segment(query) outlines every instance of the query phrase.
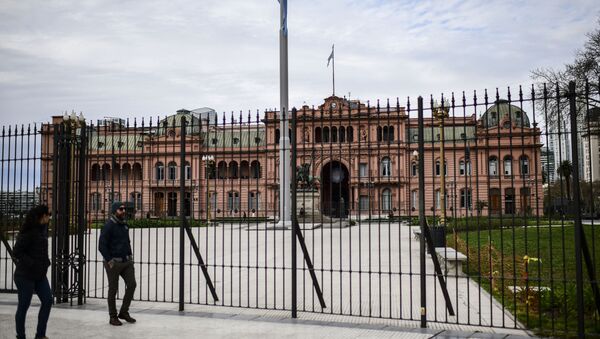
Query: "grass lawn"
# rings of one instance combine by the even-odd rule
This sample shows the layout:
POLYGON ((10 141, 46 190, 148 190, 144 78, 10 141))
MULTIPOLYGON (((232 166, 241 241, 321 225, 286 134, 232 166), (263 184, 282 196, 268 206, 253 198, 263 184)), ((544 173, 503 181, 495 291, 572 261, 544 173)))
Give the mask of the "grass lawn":
MULTIPOLYGON (((447 236, 447 244, 468 255, 468 263, 465 267, 467 273, 489 291, 526 326, 541 335, 566 336, 575 334, 577 321, 575 278, 576 274, 575 261, 574 226, 570 223, 565 226, 540 226, 516 227, 475 231, 458 231, 455 237, 459 246, 455 246, 455 238, 451 231, 447 236), (509 286, 522 286, 524 291, 515 293, 509 286), (534 287, 527 292, 525 286, 534 287), (525 260, 525 256, 530 257, 529 261, 525 260)), ((584 263, 584 291, 585 325, 587 334, 600 336, 600 318, 595 311, 595 305, 590 283, 584 263)), ((583 226, 591 254, 595 258, 595 270, 600 272, 600 226, 583 226)))

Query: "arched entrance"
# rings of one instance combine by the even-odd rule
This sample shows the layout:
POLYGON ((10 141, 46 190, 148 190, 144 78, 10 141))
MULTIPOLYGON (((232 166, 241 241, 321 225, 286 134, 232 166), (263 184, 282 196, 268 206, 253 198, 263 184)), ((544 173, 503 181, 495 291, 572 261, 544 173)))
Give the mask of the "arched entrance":
POLYGON ((345 165, 337 161, 332 161, 323 166, 320 177, 321 177, 321 210, 324 216, 339 218, 344 218, 348 215, 349 205, 349 171, 345 165))

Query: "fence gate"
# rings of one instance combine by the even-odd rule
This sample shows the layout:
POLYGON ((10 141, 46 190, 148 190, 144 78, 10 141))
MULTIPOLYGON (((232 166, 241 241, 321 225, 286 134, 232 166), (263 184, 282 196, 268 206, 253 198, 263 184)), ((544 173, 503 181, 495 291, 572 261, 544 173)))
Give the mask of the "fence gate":
POLYGON ((84 304, 85 292, 84 274, 86 266, 85 243, 87 227, 86 217, 87 175, 87 130, 83 121, 76 119, 69 119, 60 124, 52 125, 54 138, 52 166, 52 189, 53 223, 51 252, 53 258, 51 267, 52 285, 55 298, 58 303, 72 302, 75 297, 78 304, 84 304))

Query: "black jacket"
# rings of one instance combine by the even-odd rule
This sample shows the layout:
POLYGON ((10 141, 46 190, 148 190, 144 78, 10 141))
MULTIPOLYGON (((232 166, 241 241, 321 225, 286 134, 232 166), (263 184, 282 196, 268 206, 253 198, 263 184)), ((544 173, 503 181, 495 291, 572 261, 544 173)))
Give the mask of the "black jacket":
POLYGON ((48 255, 48 240, 47 231, 38 228, 34 228, 24 233, 19 233, 13 249, 13 254, 16 261, 16 267, 14 275, 34 280, 38 280, 46 276, 50 261, 48 255))
POLYGON ((105 261, 109 261, 113 258, 117 257, 122 258, 132 254, 127 224, 123 221, 118 220, 115 216, 111 216, 106 222, 101 231, 101 234, 99 240, 99 249, 105 261))

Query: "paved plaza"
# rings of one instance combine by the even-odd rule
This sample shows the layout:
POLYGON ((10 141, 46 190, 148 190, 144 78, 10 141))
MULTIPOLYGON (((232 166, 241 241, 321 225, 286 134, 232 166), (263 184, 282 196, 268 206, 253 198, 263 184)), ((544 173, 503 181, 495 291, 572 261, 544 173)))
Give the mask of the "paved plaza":
MULTIPOLYGON (((179 274, 179 228, 131 229, 138 285, 135 300, 158 301, 150 303, 134 301, 142 319, 141 323, 159 331, 172 326, 183 331, 179 337, 192 336, 204 326, 216 336, 236 336, 236 328, 250 337, 266 326, 265 333, 278 333, 274 327, 283 326, 290 336, 303 336, 323 324, 341 324, 334 336, 352 336, 358 324, 394 328, 418 328, 420 316, 419 243, 412 236, 411 227, 403 223, 359 223, 349 228, 314 227, 303 224, 307 244, 327 306, 322 310, 312 287, 310 276, 303 263, 302 253, 298 245, 298 303, 302 326, 292 326, 299 321, 290 319, 291 262, 290 257, 291 231, 271 229, 268 224, 221 224, 217 227, 193 228, 194 234, 220 299, 215 302, 211 297, 188 240, 186 240, 185 293, 186 311, 200 312, 193 322, 177 313, 179 274), (220 326, 207 325, 213 314, 239 314, 266 319, 280 319, 275 322, 245 322, 243 326, 227 324, 238 320, 232 315, 219 320, 220 326), (219 332, 222 326, 229 328, 232 332, 219 332), (161 309, 160 316, 152 310, 161 309), (313 326, 312 321, 322 322, 313 326)), ((466 277, 448 277, 448 290, 457 315, 448 315, 439 285, 434 278, 431 258, 427 256, 426 267, 429 329, 477 332, 491 334, 529 336, 509 311, 505 309, 474 281, 466 277)), ((108 336, 115 331, 108 328, 104 301, 108 288, 97 247, 98 230, 91 230, 87 237, 88 255, 86 316, 78 322, 79 308, 63 309, 52 314, 75 328, 85 325, 104 330, 108 336)), ((2 295, 2 324, 11 319, 11 295, 2 295)), ((0 272, 0 285, 10 273, 0 272)), ((393 330, 382 337, 400 335, 393 330)), ((428 332, 424 337, 436 334, 428 332)), ((121 294, 125 291, 121 283, 121 294)))

